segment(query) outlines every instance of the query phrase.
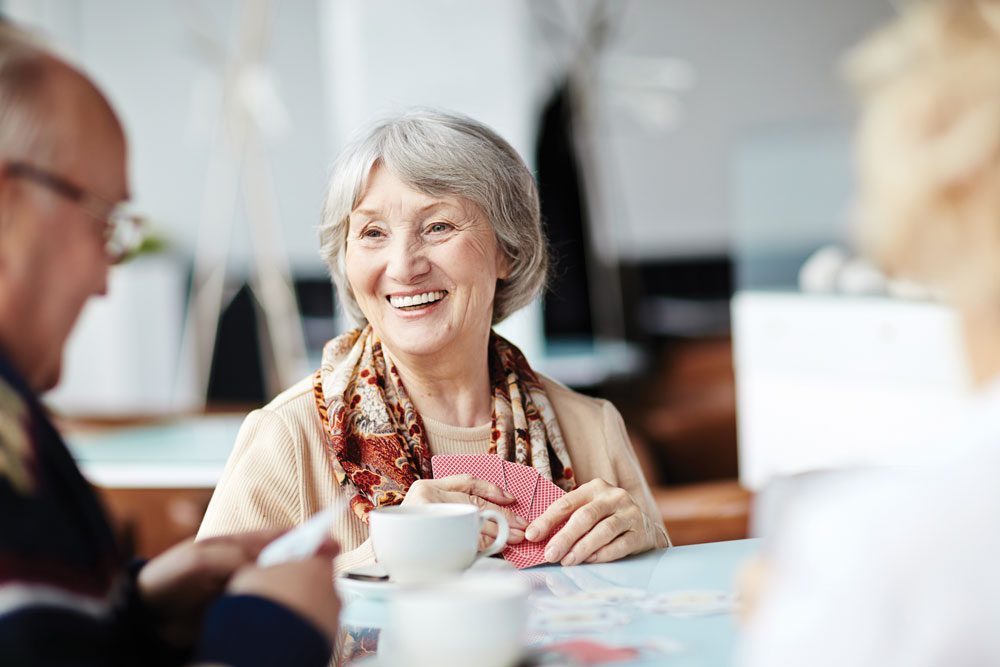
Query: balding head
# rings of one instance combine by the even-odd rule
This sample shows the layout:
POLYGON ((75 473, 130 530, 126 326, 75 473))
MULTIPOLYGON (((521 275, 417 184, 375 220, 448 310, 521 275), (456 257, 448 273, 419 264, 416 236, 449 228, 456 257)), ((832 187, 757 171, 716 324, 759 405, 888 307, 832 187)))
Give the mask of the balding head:
POLYGON ((0 350, 38 391, 52 387, 58 378, 63 347, 84 304, 92 296, 106 291, 109 256, 105 248, 111 205, 127 198, 126 147, 121 125, 106 99, 86 76, 40 46, 35 40, 11 27, 0 27, 0 350), (27 167, 35 177, 25 177, 27 167))
POLYGON ((59 162, 65 152, 75 150, 82 132, 92 132, 95 126, 120 135, 122 131, 116 115, 105 97, 87 77, 51 53, 33 36, 9 25, 0 25, 0 158, 7 160, 22 160, 30 157, 34 162, 49 165, 59 162))

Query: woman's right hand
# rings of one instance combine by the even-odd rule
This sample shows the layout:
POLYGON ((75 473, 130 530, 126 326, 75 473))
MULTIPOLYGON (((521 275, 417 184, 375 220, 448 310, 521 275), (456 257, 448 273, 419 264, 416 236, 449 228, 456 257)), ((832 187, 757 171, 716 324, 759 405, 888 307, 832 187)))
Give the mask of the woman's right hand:
MULTIPOLYGON (((501 512, 507 517, 510 528, 507 544, 518 544, 524 540, 524 529, 528 526, 526 521, 505 507, 515 502, 515 497, 494 484, 466 474, 434 479, 423 479, 415 481, 410 487, 403 501, 402 506, 433 503, 462 503, 475 505, 481 509, 491 509, 501 512)), ((497 525, 492 521, 485 521, 480 537, 480 551, 491 545, 497 534, 497 525)))

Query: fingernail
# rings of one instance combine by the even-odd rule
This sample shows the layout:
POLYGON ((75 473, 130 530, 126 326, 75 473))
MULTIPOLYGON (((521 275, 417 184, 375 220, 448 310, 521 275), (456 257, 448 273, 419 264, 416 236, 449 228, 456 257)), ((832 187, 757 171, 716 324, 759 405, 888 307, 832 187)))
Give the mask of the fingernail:
POLYGON ((532 526, 528 528, 525 532, 526 538, 530 541, 534 541, 538 539, 540 531, 537 527, 532 526))
POLYGON ((504 491, 503 494, 504 499, 508 501, 514 500, 515 498, 510 492, 504 491))
POLYGON ((519 531, 511 531, 508 540, 508 544, 518 544, 524 542, 524 535, 519 531))
POLYGON ((528 523, 527 521, 518 515, 514 515, 514 516, 511 522, 511 525, 519 528, 523 530, 527 527, 528 523))
POLYGON ((563 559, 561 564, 564 566, 570 566, 576 563, 576 558, 575 554, 571 552, 563 559))
POLYGON ((550 547, 545 550, 544 555, 546 560, 551 563, 559 562, 558 552, 557 548, 550 547))
POLYGON ((591 555, 591 556, 587 558, 585 562, 588 563, 592 563, 596 561, 597 560, 597 556, 595 555, 591 555))

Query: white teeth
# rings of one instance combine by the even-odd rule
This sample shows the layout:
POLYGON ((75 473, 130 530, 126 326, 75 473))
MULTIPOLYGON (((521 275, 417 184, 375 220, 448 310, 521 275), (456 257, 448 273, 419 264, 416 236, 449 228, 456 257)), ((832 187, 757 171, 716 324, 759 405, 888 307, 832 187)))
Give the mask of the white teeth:
POLYGON ((448 293, 445 291, 433 291, 411 296, 390 296, 388 299, 391 305, 396 308, 402 308, 434 302, 443 298, 448 293))

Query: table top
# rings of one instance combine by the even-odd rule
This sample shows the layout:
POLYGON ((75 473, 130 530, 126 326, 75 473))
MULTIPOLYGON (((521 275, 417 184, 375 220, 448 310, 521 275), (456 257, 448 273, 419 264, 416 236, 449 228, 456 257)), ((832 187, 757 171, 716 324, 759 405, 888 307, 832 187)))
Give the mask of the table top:
MULTIPOLYGON (((648 601, 660 594, 691 591, 710 591, 732 595, 739 567, 760 548, 759 540, 739 540, 657 550, 612 563, 574 566, 565 568, 555 565, 532 568, 518 573, 529 578, 533 586, 531 605, 533 617, 554 598, 577 595, 582 592, 631 590, 648 601)), ((599 631, 547 631, 529 636, 529 643, 534 649, 565 640, 587 638, 607 645, 639 648, 641 655, 638 659, 613 664, 631 667, 642 667, 667 664, 678 667, 706 667, 732 664, 737 628, 735 617, 729 612, 689 616, 673 615, 650 609, 640 600, 614 602, 602 607, 619 618, 603 626, 599 631)), ((389 603, 359 598, 346 601, 341 617, 342 626, 355 637, 366 633, 365 641, 374 642, 377 631, 387 620, 389 603)), ((376 664, 346 658, 342 664, 376 664)))

